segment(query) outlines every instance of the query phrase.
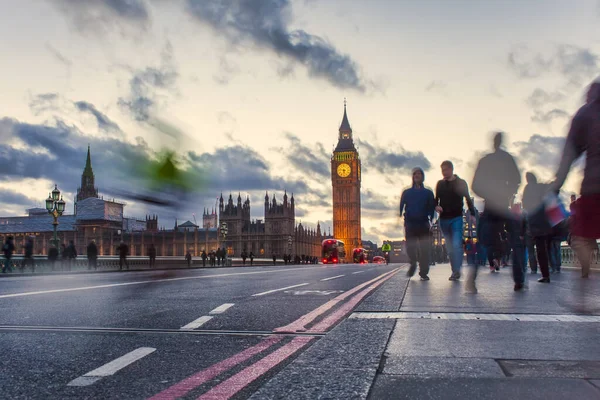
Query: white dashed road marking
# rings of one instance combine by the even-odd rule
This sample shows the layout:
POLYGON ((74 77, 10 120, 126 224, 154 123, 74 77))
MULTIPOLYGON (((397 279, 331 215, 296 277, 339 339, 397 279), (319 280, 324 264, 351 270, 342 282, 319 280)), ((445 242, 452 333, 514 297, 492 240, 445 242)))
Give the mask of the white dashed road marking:
POLYGON ((142 358, 150 354, 156 350, 155 348, 141 347, 114 360, 102 366, 79 377, 68 383, 68 386, 88 386, 93 384, 104 377, 110 376, 129 365, 142 358))
POLYGON ((359 271, 358 271, 351 273, 354 274, 358 274, 366 272, 363 270, 359 271))
POLYGON ((337 276, 331 277, 323 279, 321 279, 321 282, 323 282, 339 278, 346 276, 344 275, 339 275, 337 276))
POLYGON ((196 329, 203 325, 209 321, 214 317, 211 316, 203 316, 199 318, 180 328, 180 330, 191 330, 196 329))
POLYGON ((226 303, 212 310, 209 314, 212 315, 217 314, 221 314, 233 306, 235 305, 232 303, 226 303))
POLYGON ((252 297, 254 297, 266 295, 268 294, 286 290, 298 287, 309 285, 309 283, 303 283, 301 284, 295 285, 277 289, 271 290, 265 292, 259 293, 252 295, 252 297))

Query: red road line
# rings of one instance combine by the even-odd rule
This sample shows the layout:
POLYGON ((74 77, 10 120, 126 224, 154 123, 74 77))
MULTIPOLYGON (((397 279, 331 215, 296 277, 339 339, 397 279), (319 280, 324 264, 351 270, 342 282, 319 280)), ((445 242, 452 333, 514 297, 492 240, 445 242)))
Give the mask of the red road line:
POLYGON ((249 348, 227 359, 215 364, 210 367, 199 372, 185 379, 150 398, 149 400, 167 400, 176 399, 183 396, 197 387, 209 381, 224 372, 247 360, 255 355, 264 351, 281 341, 283 337, 270 336, 256 345, 249 348))
POLYGON ((324 332, 336 323, 352 310, 357 304, 373 290, 395 275, 398 271, 397 270, 370 286, 365 289, 345 303, 337 310, 312 328, 307 331, 311 333, 324 332))
POLYGON ((292 333, 305 331, 305 326, 313 321, 327 311, 332 308, 341 301, 357 292, 363 288, 393 273, 397 272, 398 269, 396 269, 383 274, 371 280, 359 285, 352 289, 346 292, 341 294, 333 299, 307 314, 306 314, 295 321, 285 326, 274 329, 274 332, 287 333, 292 333))
POLYGON ((213 388, 209 391, 197 398, 197 400, 218 400, 229 399, 242 390, 254 381, 307 345, 314 338, 306 337, 297 337, 287 344, 226 380, 213 388))
MULTIPOLYGON (((213 388, 197 399, 227 399, 239 392, 255 380, 291 356, 315 338, 309 337, 296 337, 290 342, 213 388)), ((183 396, 208 381, 238 365, 255 355, 264 351, 281 341, 283 337, 270 336, 260 343, 191 376, 165 390, 148 400, 170 400, 183 396)), ((397 268, 362 284, 340 295, 288 325, 274 330, 278 332, 282 332, 304 330, 305 326, 333 307, 341 301, 369 285, 374 284, 363 290, 352 298, 333 314, 315 326, 310 331, 318 329, 324 331, 342 318, 371 291, 390 278, 398 272, 397 268)))

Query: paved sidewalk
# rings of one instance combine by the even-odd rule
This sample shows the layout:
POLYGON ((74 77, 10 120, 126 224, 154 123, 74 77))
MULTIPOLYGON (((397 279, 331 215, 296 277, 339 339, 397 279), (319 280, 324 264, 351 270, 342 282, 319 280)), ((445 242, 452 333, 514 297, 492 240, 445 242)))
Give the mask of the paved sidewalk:
POLYGON ((552 276, 550 284, 537 283, 539 275, 529 275, 529 290, 514 293, 510 267, 493 274, 482 268, 478 282, 479 294, 465 294, 464 281, 449 282, 450 269, 449 265, 436 265, 430 272, 431 281, 420 282, 417 275, 409 280, 405 275, 405 268, 362 303, 350 317, 305 352, 254 395, 253 399, 313 398, 347 399, 600 399, 600 274, 595 274, 588 280, 579 279, 579 272, 568 271, 552 276))

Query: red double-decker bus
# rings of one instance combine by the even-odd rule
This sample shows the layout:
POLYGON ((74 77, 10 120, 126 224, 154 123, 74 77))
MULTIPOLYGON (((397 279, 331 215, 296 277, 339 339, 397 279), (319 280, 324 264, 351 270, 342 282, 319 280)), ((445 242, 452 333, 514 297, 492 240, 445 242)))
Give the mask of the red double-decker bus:
POLYGON ((334 239, 327 239, 322 242, 322 260, 323 264, 334 264, 343 263, 346 255, 345 250, 344 244, 342 241, 334 239))
POLYGON ((355 263, 364 264, 368 263, 368 254, 366 249, 362 248, 356 248, 354 249, 353 250, 353 262, 355 263))

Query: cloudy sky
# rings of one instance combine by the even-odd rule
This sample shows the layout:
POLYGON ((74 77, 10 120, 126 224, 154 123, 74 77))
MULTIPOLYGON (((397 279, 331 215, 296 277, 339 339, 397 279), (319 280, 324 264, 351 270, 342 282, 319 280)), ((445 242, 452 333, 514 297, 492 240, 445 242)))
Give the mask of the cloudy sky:
MULTIPOLYGON (((212 206, 218 194, 251 196, 253 217, 262 218, 265 191, 281 200, 284 190, 295 193, 298 219, 308 226, 331 225, 331 189, 329 160, 343 112, 343 100, 347 97, 348 113, 363 164, 363 238, 379 241, 404 237, 397 209, 400 192, 409 182, 410 169, 417 165, 426 169, 426 182, 433 187, 440 176, 438 165, 447 158, 455 162, 456 172, 470 182, 478 158, 490 149, 491 131, 507 131, 507 149, 516 155, 522 171, 535 171, 542 180, 552 178, 571 116, 582 103, 586 85, 600 74, 600 4, 595 0, 552 1, 542 0, 429 0, 423 1, 343 0, 0 0, 0 55, 0 215, 22 215, 26 207, 39 205, 56 182, 71 205, 85 162, 86 146, 91 144, 93 165, 99 191, 110 197, 139 184, 132 172, 136 159, 152 157, 163 147, 176 150, 185 169, 203 177, 191 204, 180 210, 156 210, 126 198, 126 215, 137 216, 158 211, 161 225, 171 227, 175 217, 184 221, 212 206)), ((582 177, 576 170, 567 181, 567 191, 577 191, 582 177)))

